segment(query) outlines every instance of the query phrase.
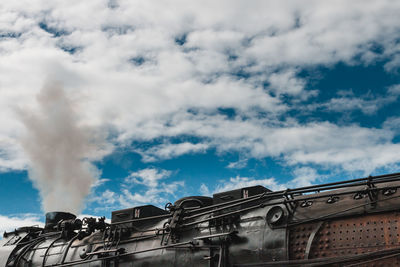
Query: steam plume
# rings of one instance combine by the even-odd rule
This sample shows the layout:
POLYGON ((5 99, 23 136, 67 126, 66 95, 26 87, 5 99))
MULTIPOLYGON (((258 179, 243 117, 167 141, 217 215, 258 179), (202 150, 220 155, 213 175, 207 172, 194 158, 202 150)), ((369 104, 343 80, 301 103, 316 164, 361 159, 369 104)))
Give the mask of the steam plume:
POLYGON ((18 109, 19 116, 27 131, 21 141, 23 147, 30 161, 29 177, 40 192, 44 211, 66 211, 77 213, 81 211, 84 199, 90 192, 91 186, 97 179, 97 169, 87 160, 95 154, 97 148, 91 140, 91 129, 78 124, 77 112, 74 108, 74 103, 68 98, 60 84, 52 82, 43 87, 37 97, 38 111, 18 109))

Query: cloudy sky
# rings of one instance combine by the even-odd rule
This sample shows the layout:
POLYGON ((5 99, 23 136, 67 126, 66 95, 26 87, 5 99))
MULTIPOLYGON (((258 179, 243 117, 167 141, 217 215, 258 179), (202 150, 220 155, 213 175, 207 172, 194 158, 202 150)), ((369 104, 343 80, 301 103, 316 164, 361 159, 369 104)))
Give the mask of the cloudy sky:
POLYGON ((109 216, 112 210, 150 203, 159 206, 187 195, 210 195, 214 192, 258 184, 277 189, 400 171, 400 2, 387 0, 373 1, 151 1, 98 0, 76 1, 7 0, 0 4, 0 230, 42 220, 44 211, 65 210, 77 213, 109 216))

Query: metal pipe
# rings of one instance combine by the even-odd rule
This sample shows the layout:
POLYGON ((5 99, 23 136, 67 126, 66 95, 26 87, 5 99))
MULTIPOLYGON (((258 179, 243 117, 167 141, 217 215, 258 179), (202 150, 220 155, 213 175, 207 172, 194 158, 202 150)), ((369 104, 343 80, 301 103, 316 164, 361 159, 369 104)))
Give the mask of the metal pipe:
MULTIPOLYGON (((336 182, 329 183, 321 185, 314 185, 292 189, 288 189, 260 194, 247 198, 247 200, 253 199, 257 199, 263 196, 270 197, 279 197, 286 193, 295 194, 299 194, 319 191, 323 191, 342 188, 346 187, 350 187, 362 185, 366 185, 369 181, 375 183, 380 183, 400 180, 400 173, 396 173, 392 174, 389 174, 377 176, 373 176, 344 181, 336 182), (365 181, 367 183, 356 183, 361 181, 365 181), (392 177, 396 178, 388 179, 392 177)), ((229 201, 222 203, 213 205, 197 209, 191 210, 187 212, 188 214, 195 213, 203 210, 207 210, 222 206, 227 205, 234 203, 239 202, 244 199, 239 199, 235 200, 229 201)))
POLYGON ((109 256, 96 259, 72 261, 67 263, 59 263, 50 265, 46 265, 45 267, 64 266, 74 266, 87 263, 103 260, 116 259, 114 258, 124 257, 141 253, 157 250, 170 248, 177 247, 184 245, 189 245, 189 244, 193 245, 193 241, 186 241, 188 242, 183 242, 164 246, 153 248, 137 251, 135 251, 118 255, 109 256))
POLYGON ((15 262, 14 266, 18 266, 19 262, 28 251, 30 251, 30 249, 36 245, 40 244, 41 242, 45 240, 45 237, 38 239, 30 244, 29 244, 24 247, 23 248, 21 252, 17 257, 15 261, 15 262))
MULTIPOLYGON (((296 199, 284 200, 284 201, 269 203, 263 203, 250 207, 231 212, 226 213, 221 215, 215 216, 208 218, 180 225, 183 227, 186 227, 197 224, 209 221, 215 219, 221 218, 235 214, 254 209, 267 206, 278 205, 286 203, 293 203, 301 201, 323 198, 329 197, 326 195, 320 195, 318 196, 308 196, 296 199)), ((394 186, 378 188, 370 188, 362 190, 356 190, 345 192, 339 192, 329 195, 330 196, 337 196, 357 193, 361 191, 362 192, 374 191, 379 190, 391 188, 399 188, 400 186, 400 185, 394 187, 394 186)), ((213 212, 212 210, 210 213, 213 212)), ((369 204, 373 202, 368 203, 369 204)))
POLYGON ((59 240, 63 238, 61 236, 57 238, 52 241, 46 249, 46 250, 43 256, 42 267, 46 266, 45 265, 46 260, 47 258, 47 254, 52 246, 59 240))
MULTIPOLYGON (((207 211, 183 218, 182 220, 185 221, 199 217, 218 211, 220 211, 231 208, 239 206, 245 204, 250 203, 256 200, 260 200, 259 196, 258 198, 246 199, 238 199, 242 201, 237 201, 237 203, 220 208, 212 210, 207 211)), ((272 204, 279 204, 292 203, 297 201, 314 199, 317 198, 323 198, 327 196, 325 195, 321 196, 311 196, 304 198, 292 199, 288 199, 282 202, 275 202, 272 204)), ((356 190, 358 191, 344 192, 337 192, 332 194, 331 196, 345 195, 347 194, 356 193, 361 191, 363 190, 356 190)), ((386 188, 388 187, 382 188, 373 188, 369 190, 388 189, 386 188)), ((270 197, 267 193, 266 197, 270 197)), ((389 187, 388 188, 393 188, 393 186, 389 187)), ((364 184, 359 185, 360 186, 364 184)), ((272 199, 267 199, 270 200, 272 199)))
POLYGON ((315 218, 310 219, 288 224, 284 227, 277 227, 274 229, 290 227, 302 224, 328 218, 335 215, 356 209, 373 204, 380 202, 382 202, 397 198, 400 198, 400 196, 392 196, 394 197, 386 198, 387 199, 376 200, 372 202, 364 203, 359 205, 353 206, 349 208, 342 210, 338 211, 328 214, 315 218))
MULTIPOLYGON (((219 208, 192 215, 193 216, 184 217, 183 220, 184 221, 188 220, 215 212, 234 207, 244 204, 252 202, 260 199, 261 197, 266 198, 271 198, 268 200, 282 196, 284 194, 282 194, 275 196, 275 192, 271 192, 271 193, 257 195, 250 198, 242 199, 235 200, 236 203, 229 205, 231 202, 222 203, 228 206, 226 206, 219 208)), ((323 189, 319 189, 318 191, 332 190, 336 189, 343 188, 343 186, 337 187, 339 186, 332 186, 323 189)), ((308 193, 316 191, 316 190, 313 190, 310 189, 299 192, 296 190, 291 191, 290 190, 291 194, 296 193, 308 193)), ((397 178, 388 179, 381 181, 376 182, 378 183, 400 181, 399 177, 397 178)), ((364 182, 366 183, 358 183, 350 185, 346 185, 346 187, 350 187, 367 185, 368 181, 364 182)), ((373 190, 381 189, 383 188, 370 188, 373 190)), ((340 195, 340 193, 335 193, 331 195, 340 195)), ((290 203, 294 202, 289 200, 285 203, 290 203)), ((278 191, 284 193, 288 191, 286 190, 284 191, 278 191)), ((343 194, 347 194, 349 192, 343 192, 343 194)), ((194 211, 190 211, 189 214, 190 214, 194 211)), ((310 199, 312 198, 308 198, 306 199, 310 199)), ((359 189, 357 192, 360 191, 359 189)), ((221 203, 220 206, 222 206, 221 203)), ((391 188, 393 187, 388 187, 391 188)))
POLYGON ((80 230, 69 242, 64 252, 61 260, 61 264, 64 263, 66 257, 69 250, 69 249, 74 241, 79 237, 80 233, 80 230))
MULTIPOLYGON (((400 180, 400 173, 395 173, 393 174, 367 177, 344 181, 328 183, 323 185, 316 185, 303 187, 295 189, 289 189, 278 191, 259 194, 245 199, 239 199, 230 201, 201 208, 191 210, 186 212, 189 214, 196 213, 198 214, 188 217, 184 218, 184 220, 190 219, 202 216, 207 214, 211 212, 222 210, 240 205, 251 202, 257 200, 261 197, 275 198, 283 196, 285 193, 296 194, 300 194, 313 192, 318 191, 324 191, 337 189, 345 187, 350 187, 366 185, 370 183, 379 183, 395 181, 400 180), (198 212, 202 210, 210 210, 208 209, 213 209, 212 211, 202 212, 204 213, 197 213, 198 212), (214 209, 216 207, 223 207, 218 209, 214 209), (396 178, 387 179, 391 177, 395 177, 396 178), (357 183, 361 181, 365 181, 361 183, 357 183)), ((173 216, 170 214, 164 214, 166 215, 161 215, 129 220, 113 223, 110 225, 117 225, 127 223, 143 221, 156 219, 163 218, 167 218, 173 216)))

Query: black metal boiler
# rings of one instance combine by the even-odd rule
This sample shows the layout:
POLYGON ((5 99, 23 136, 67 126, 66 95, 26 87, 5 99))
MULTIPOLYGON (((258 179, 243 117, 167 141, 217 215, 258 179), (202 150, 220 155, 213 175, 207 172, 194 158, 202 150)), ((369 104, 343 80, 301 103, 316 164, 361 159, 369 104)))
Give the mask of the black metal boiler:
POLYGON ((397 173, 279 191, 271 191, 261 186, 250 187, 214 194, 212 198, 196 196, 182 198, 173 204, 169 203, 162 209, 150 205, 131 208, 112 212, 111 223, 107 223, 104 218, 91 218, 77 219, 73 214, 61 212, 46 213, 46 227, 23 227, 4 234, 0 244, 0 266, 40 266, 44 267, 73 266, 110 266, 131 267, 160 266, 164 267, 175 266, 221 267, 236 266, 400 266, 400 174, 397 173))

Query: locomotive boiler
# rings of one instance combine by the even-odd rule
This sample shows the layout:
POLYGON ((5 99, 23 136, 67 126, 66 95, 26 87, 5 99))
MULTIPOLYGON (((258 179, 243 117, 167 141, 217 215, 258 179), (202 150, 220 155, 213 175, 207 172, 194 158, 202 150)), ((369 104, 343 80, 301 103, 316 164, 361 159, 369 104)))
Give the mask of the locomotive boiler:
POLYGON ((73 214, 62 212, 46 213, 46 222, 43 228, 32 226, 23 227, 11 232, 5 232, 0 243, 0 266, 40 266, 44 267, 73 266, 161 266, 165 267, 176 266, 221 267, 238 266, 400 266, 400 173, 370 177, 279 191, 272 191, 261 186, 253 186, 215 194, 211 197, 198 196, 186 197, 166 205, 164 209, 149 205, 113 211, 110 224, 103 218, 91 218, 77 219, 73 214))

